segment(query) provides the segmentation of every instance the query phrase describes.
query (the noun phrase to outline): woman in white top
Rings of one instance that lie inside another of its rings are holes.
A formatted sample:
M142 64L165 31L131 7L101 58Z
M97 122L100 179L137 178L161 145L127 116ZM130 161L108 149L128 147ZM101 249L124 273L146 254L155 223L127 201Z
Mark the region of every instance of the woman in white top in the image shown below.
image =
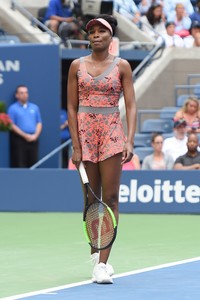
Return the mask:
M163 140L164 140L161 134L157 133L155 133L152 137L152 143L153 153L145 157L142 164L142 169L145 170L168 170L173 168L173 166L174 162L172 157L168 154L164 154L162 151L163 144Z

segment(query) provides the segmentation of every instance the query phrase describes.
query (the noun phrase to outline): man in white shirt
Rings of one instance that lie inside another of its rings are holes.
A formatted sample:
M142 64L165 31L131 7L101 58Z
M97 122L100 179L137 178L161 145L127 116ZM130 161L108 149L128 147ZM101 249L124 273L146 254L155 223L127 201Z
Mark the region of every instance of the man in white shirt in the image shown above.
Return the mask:
M186 125L187 125L185 120L184 119L180 119L174 122L174 136L169 138L167 138L164 140L163 147L163 152L167 154L172 156L174 161L176 160L176 158L180 156L185 154L187 151L187 144Z
M182 38L179 35L175 34L175 23L173 22L168 22L165 24L166 30L166 34L164 34L157 39L157 42L160 44L162 41L162 36L163 38L165 43L165 47L184 47L184 43Z

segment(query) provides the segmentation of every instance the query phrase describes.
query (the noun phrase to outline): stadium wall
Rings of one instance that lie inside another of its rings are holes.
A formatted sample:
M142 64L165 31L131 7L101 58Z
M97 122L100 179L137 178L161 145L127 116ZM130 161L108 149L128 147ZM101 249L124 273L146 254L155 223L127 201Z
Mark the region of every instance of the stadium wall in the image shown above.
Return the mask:
M64 169L38 169L34 170L20 169L0 169L0 188L1 192L0 203L0 211L7 212L81 212L83 208L83 199L81 186L78 172ZM121 181L119 202L120 200L120 213L164 213L187 214L200 214L200 189L198 171L145 171L123 171Z
M20 44L18 45L1 45L0 68L0 101L4 101L8 107L12 103L15 101L14 96L14 92L17 85L24 84L28 86L30 96L29 100L35 103L40 107L43 123L43 128L40 140L40 149L39 158L43 157L55 148L59 146L60 142L60 108L61 102L60 98L61 90L61 73L59 49L58 45L45 45L23 44L23 48ZM4 133L0 132L0 167L9 167L9 142L8 133ZM59 156L56 155L45 163L45 167L59 167Z

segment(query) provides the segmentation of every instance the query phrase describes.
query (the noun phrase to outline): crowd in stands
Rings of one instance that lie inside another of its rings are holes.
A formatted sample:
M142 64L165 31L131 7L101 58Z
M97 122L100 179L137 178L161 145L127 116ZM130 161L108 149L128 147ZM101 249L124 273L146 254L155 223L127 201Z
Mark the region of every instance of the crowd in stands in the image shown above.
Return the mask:
M132 21L142 30L157 41L161 42L163 38L166 47L187 47L200 46L200 0L196 0L194 5L190 0L179 1L181 0L166 0L160 1L140 0L137 6L134 1L130 0L131 1L114 0L114 9Z
M189 0L134 0L113 0L113 11L116 11L135 24L140 29L160 43L163 39L166 47L187 47L200 46L200 0L193 1L193 3ZM83 40L85 39L84 26L84 19L81 13L81 6L78 0L49 0L49 4L45 15L43 21L50 29L60 35L64 41L70 38Z
M183 169L187 170L200 169L200 134L200 103L198 99L193 96L187 99L182 107L176 113L173 118L174 122L173 136L164 139L161 133L157 133L153 134L151 142L152 146L152 154L146 156L142 163L142 170L158 170Z

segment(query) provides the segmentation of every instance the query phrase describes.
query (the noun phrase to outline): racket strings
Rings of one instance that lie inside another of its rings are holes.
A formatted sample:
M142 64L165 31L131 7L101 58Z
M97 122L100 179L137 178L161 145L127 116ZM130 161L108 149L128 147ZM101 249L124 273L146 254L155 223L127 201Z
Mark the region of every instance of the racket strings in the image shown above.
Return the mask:
M109 211L105 205L96 202L90 205L86 213L86 223L88 234L90 238L91 244L94 248L104 248L108 246L112 241L114 239L115 233L112 216L111 215Z

